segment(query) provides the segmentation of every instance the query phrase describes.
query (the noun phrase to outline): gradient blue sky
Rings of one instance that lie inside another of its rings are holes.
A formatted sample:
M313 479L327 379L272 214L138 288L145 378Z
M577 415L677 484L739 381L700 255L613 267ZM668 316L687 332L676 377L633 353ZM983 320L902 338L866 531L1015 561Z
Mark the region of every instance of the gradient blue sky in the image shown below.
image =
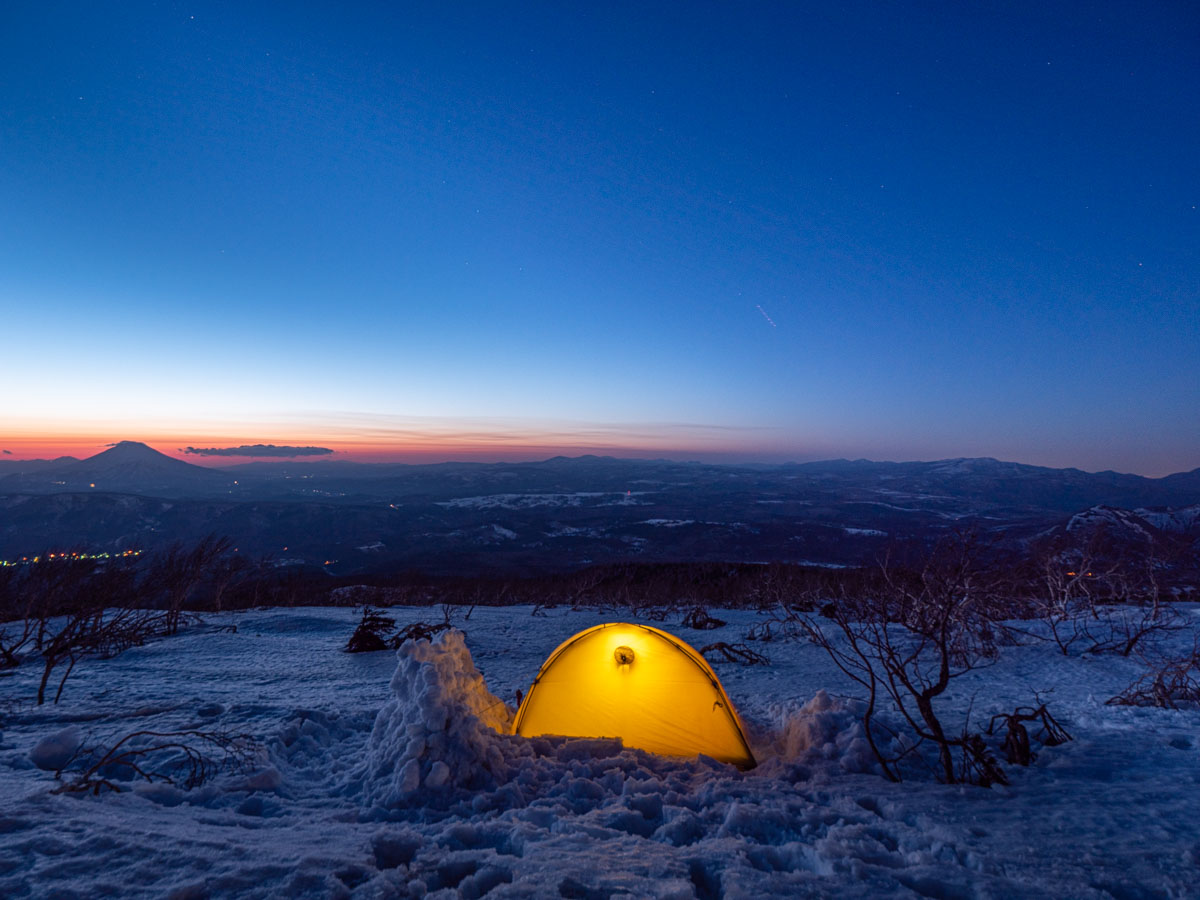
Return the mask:
M987 455L1033 463L1158 474L1200 466L1200 22L1194 4L1087 3L583 4L28 3L0 5L0 447L22 456L140 437L164 449L217 442L322 444L362 458L494 458L591 451L713 459L922 458Z

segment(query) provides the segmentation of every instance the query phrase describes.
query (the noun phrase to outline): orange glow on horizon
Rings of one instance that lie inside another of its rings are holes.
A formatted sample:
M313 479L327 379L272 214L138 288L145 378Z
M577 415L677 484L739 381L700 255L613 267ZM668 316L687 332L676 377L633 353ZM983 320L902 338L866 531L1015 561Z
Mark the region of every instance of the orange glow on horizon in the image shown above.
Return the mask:
M235 426L227 429L137 428L115 423L111 428L90 423L77 426L0 428L0 460L51 459L64 456L86 458L102 452L120 440L140 441L167 455L198 465L225 466L254 461L297 461L350 460L360 462L427 463L449 461L532 461L557 456L597 455L686 459L748 459L780 456L784 448L751 445L747 433L717 431L711 434L702 426L682 430L668 426L658 435L650 425L627 429L584 425L519 429L513 426L490 427L493 423L468 423L455 427L442 423L339 429L329 426L256 429L248 434ZM204 455L186 452L184 448L230 448L257 444L328 448L331 454L295 456Z

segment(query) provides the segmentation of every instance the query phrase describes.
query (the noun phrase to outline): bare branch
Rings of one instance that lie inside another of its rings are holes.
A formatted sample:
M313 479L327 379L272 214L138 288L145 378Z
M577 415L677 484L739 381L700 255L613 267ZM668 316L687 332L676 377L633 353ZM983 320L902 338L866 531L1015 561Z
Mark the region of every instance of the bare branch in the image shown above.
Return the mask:
M180 786L186 790L199 786L221 770L245 770L258 754L259 746L249 735L218 732L185 731L163 732L141 730L125 735L110 746L77 750L68 763L55 774L59 778L74 765L71 779L55 789L54 793L90 792L97 795L102 790L122 791L113 773L126 774L149 783L160 782Z

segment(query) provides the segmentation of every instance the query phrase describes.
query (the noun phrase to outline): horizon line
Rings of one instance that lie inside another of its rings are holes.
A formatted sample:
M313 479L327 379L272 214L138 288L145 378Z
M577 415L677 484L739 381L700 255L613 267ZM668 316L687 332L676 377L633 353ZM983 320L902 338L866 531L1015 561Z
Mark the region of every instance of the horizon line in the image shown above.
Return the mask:
M385 452L389 458L362 458L381 456L380 447L376 444L358 451L315 448L328 451L319 455L299 454L294 455L210 454L197 453L194 448L159 449L147 441L124 439L106 443L89 455L25 456L0 448L0 462L52 462L59 459L82 461L101 455L121 443L139 444L169 458L202 468L223 469L252 464L263 465L348 463L365 466L402 465L415 467L454 464L494 465L549 462L558 459L577 460L586 458L722 466L800 466L827 463L866 463L880 465L907 465L983 461L1059 471L1078 471L1093 475L1118 474L1155 480L1200 470L1200 466L1180 469L1159 475L1148 475L1109 468L1088 470L1078 466L1058 466L1024 462L988 455L882 459L863 456L815 456L811 459L759 453L702 452L674 449L655 455L647 448L627 447L557 448L541 446L511 447L507 454L496 455L496 447L478 447L469 451L467 456L431 456L428 448ZM405 459L400 456L423 457L419 459ZM562 450L580 450L575 455Z

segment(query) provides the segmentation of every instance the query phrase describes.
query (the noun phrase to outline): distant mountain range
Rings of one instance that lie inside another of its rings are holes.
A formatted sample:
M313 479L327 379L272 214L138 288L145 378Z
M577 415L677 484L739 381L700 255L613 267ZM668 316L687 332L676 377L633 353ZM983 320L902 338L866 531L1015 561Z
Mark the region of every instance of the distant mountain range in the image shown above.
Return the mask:
M977 527L1005 541L1019 541L1081 521L1138 520L1154 533L1189 540L1197 535L1200 469L1156 479L1112 472L1090 473L981 459L901 463L840 460L784 465L727 465L585 456L524 463L363 464L332 460L271 462L207 468L174 459L136 442L122 442L91 458L30 461L0 460L0 559L55 549L150 549L214 532L232 537L240 551L345 573L414 566L432 572L563 569L595 562L720 560L804 562L835 566L863 564L895 542L927 542L954 528Z

